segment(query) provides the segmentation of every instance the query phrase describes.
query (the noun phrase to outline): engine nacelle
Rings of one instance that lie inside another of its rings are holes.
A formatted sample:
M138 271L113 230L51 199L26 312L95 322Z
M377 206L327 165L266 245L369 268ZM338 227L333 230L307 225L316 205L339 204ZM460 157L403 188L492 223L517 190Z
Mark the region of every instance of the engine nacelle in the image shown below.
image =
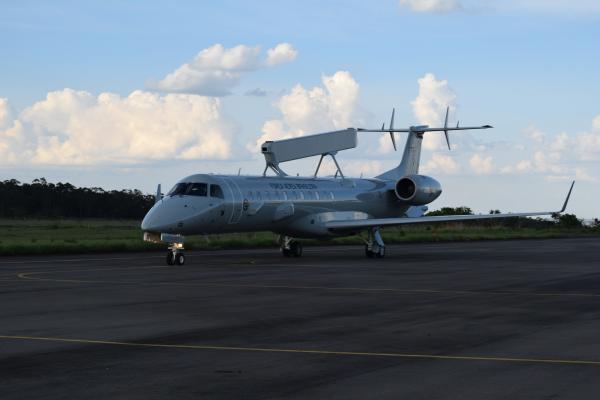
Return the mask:
M407 204L415 206L429 204L439 197L442 192L441 183L430 177L422 175L409 175L397 180L395 187L395 193L399 200Z

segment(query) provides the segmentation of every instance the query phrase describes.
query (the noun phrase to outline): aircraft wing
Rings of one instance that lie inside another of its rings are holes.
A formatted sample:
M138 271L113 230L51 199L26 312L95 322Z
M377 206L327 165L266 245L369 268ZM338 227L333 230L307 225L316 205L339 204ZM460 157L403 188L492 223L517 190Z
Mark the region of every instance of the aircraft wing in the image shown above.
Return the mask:
M567 205L574 185L573 181L562 208L558 211L548 211L530 212L516 213L494 214L464 215L433 216L417 217L385 218L379 218L356 220L346 220L330 221L326 223L326 227L333 230L346 230L360 228L378 227L422 223L431 223L460 221L481 220L537 216L559 214L565 211Z

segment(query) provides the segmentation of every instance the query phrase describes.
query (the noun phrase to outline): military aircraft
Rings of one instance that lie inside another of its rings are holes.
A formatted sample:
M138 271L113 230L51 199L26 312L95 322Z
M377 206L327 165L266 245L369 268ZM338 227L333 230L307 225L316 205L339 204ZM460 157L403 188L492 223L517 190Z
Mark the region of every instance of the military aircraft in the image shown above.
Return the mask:
M448 127L448 109L443 127L413 126L406 129L394 129L394 110L389 128L373 129L354 128L278 141L265 142L261 148L267 162L263 174L258 176L196 174L183 178L163 197L160 184L156 193L155 204L143 219L141 227L144 232L144 240L168 244L167 265L183 265L185 261L184 248L185 235L239 232L270 231L278 234L282 254L286 257L301 257L302 245L298 238L327 238L365 233L365 255L369 258L382 258L385 254L385 245L380 232L383 227L397 225L537 216L561 213L565 210L573 187L572 183L561 210L501 214L425 216L427 205L439 197L442 191L440 183L434 178L419 174L421 147L424 134L432 132L443 132L450 150L448 131L493 128L489 125L466 127ZM395 150L395 132L409 133L399 166L372 178L351 178L344 176L335 157L338 151L357 147L357 132L389 133ZM279 165L280 162L321 155L314 176L296 177L287 175ZM331 177L318 177L318 171L325 156L332 157L338 171ZM275 176L266 176L269 169L275 172Z

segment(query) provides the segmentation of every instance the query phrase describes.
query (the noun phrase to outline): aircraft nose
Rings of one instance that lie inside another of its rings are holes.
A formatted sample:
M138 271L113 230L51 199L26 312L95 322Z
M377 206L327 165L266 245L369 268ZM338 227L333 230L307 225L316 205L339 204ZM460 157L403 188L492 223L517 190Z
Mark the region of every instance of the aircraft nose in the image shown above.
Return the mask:
M141 229L144 231L157 231L158 224L158 220L157 216L156 207L153 207L145 216L142 221L141 225Z

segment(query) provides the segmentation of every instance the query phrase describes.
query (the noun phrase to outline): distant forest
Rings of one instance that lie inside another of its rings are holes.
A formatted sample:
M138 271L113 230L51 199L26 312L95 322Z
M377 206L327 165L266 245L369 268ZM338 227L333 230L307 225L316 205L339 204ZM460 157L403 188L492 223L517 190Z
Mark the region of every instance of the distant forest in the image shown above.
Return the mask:
M99 187L85 188L80 188L67 183L49 183L43 178L32 180L32 184L22 183L14 179L0 182L0 218L97 218L120 219L141 219L154 203L154 196L144 194L138 190L116 190L106 191Z

